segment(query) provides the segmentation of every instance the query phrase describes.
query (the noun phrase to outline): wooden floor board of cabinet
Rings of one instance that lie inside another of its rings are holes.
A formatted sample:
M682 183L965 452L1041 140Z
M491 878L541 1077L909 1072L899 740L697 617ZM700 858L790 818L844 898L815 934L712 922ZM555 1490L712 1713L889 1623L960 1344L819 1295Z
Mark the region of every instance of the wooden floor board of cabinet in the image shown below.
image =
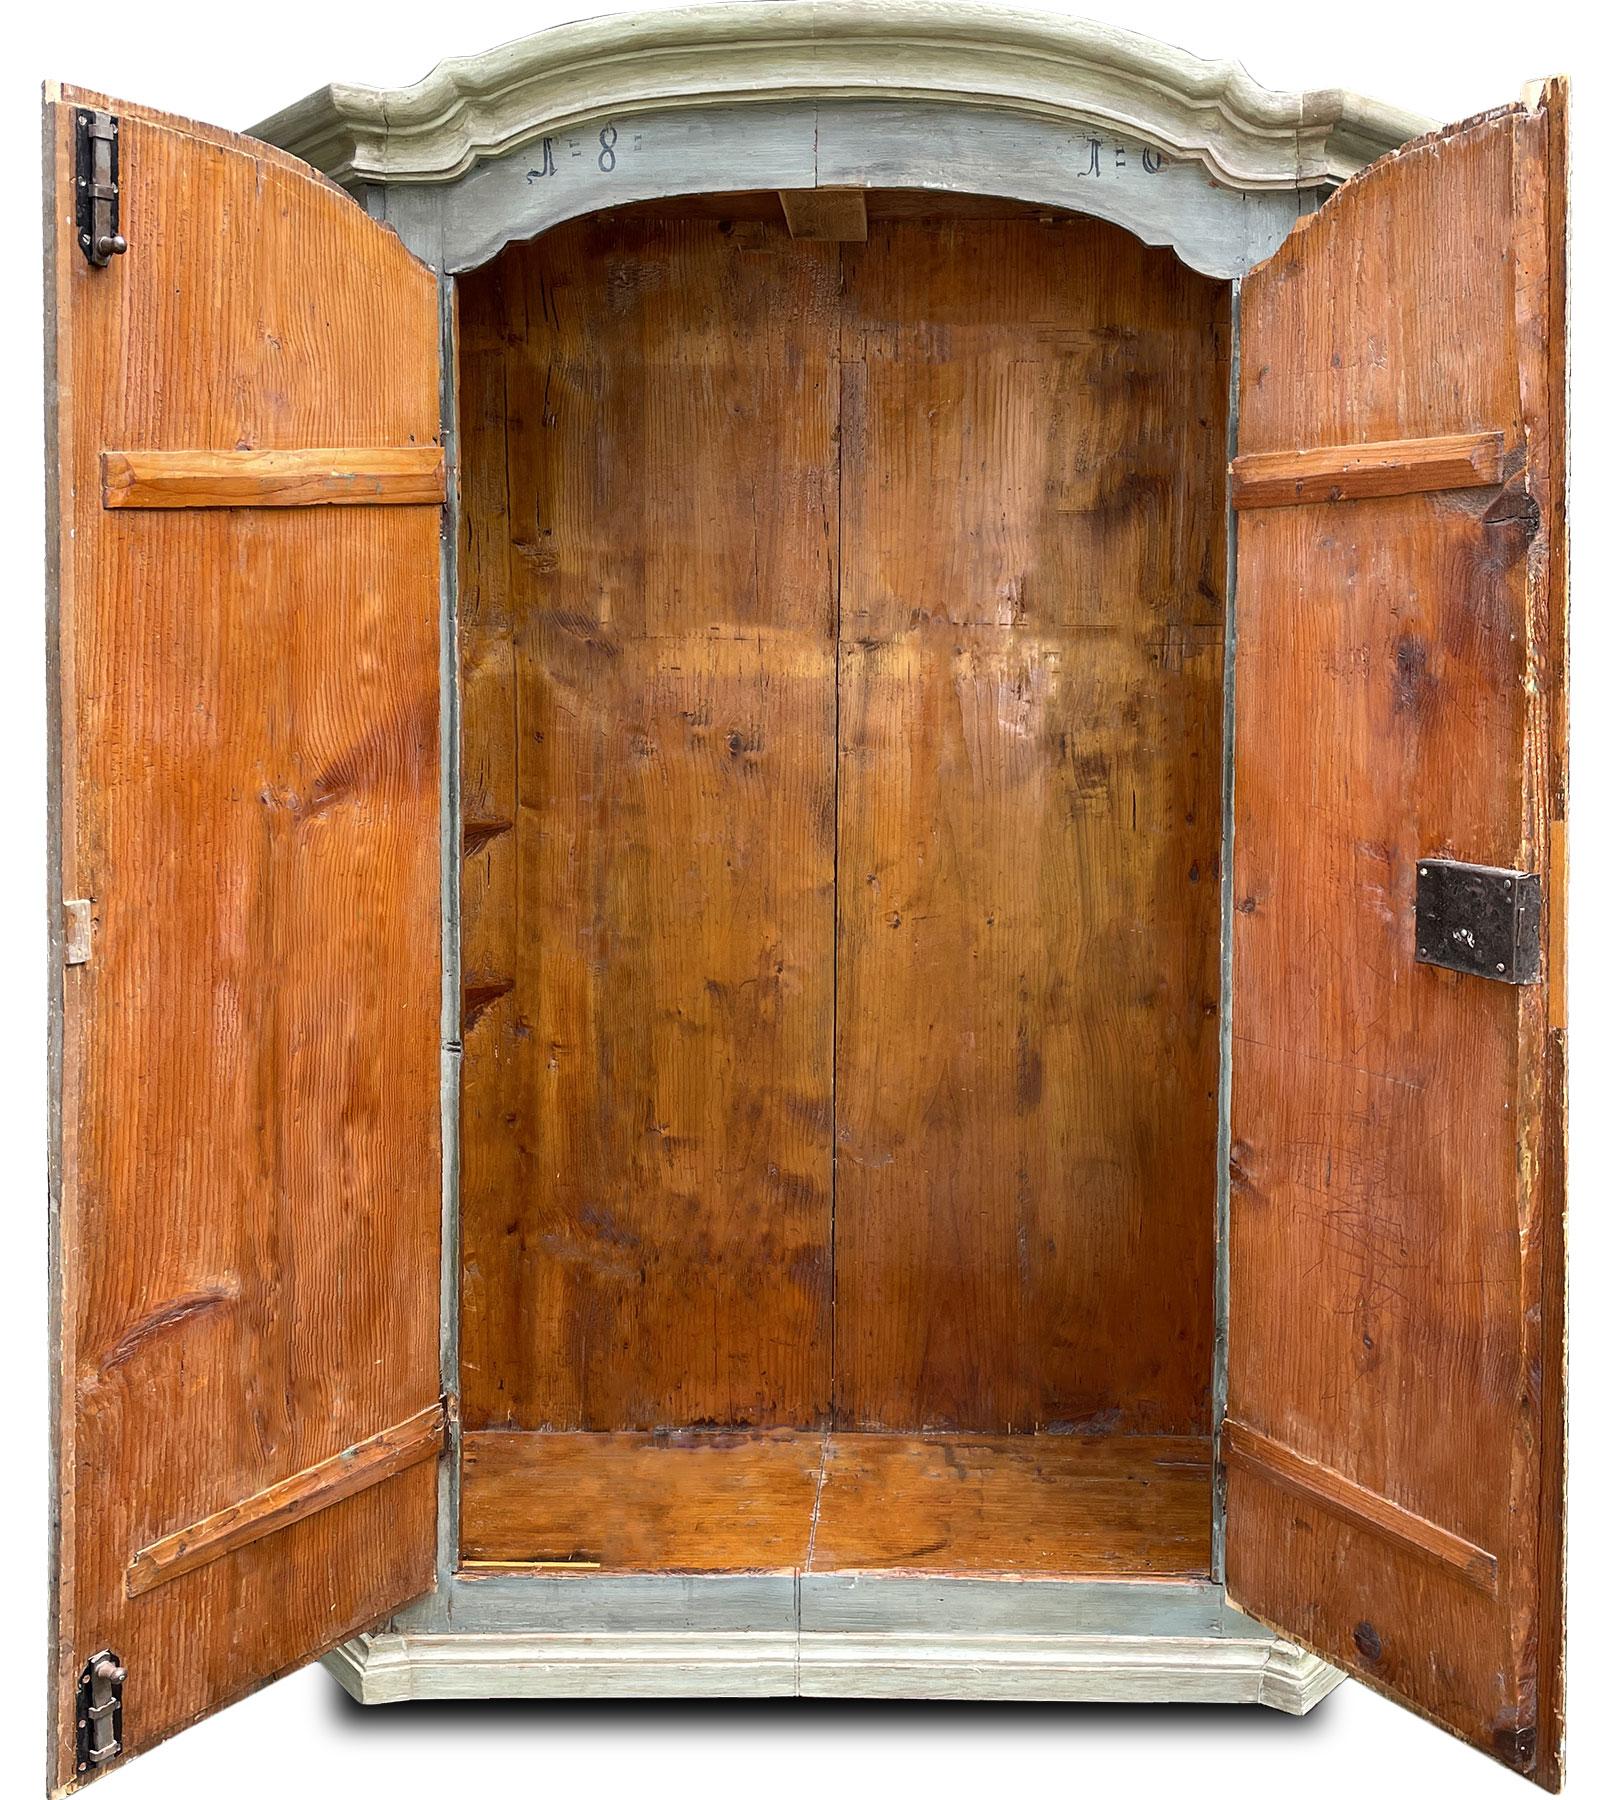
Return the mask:
M461 1546L465 1570L526 1568L644 1572L793 1570L799 1573L910 1570L939 1575L1204 1578L1209 1574L1211 1444L1208 1438L1094 1438L1066 1435L886 1434L784 1431L662 1433L475 1432L464 1439Z

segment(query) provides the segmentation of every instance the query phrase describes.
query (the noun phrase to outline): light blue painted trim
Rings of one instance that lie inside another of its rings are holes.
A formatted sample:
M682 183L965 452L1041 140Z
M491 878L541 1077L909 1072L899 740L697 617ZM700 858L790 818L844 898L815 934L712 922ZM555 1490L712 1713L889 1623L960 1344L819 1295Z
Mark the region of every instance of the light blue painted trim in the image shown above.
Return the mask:
M1167 245L1202 274L1236 277L1277 249L1299 215L1302 196L1293 190L1240 191L1218 185L1198 163L1171 160L1136 135L1096 123L1018 115L963 100L932 102L856 99L672 107L557 133L483 163L449 184L395 182L364 188L364 199L423 261L452 274L488 263L507 243L532 238L566 220L611 207L680 195L839 186L922 190L1008 198L1107 219L1153 245Z
M1225 1581L1225 1475L1219 1448L1227 1394L1230 1311L1229 1250L1232 1126L1232 1074L1234 835L1236 715L1235 710L1237 636L1236 597L1237 518L1229 490L1225 502L1226 578L1224 625L1221 804L1222 816L1218 1108L1212 1405L1214 1472L1212 1506L1212 1574L1219 1583ZM1231 343L1226 453L1229 466L1237 451L1241 362L1241 281L1232 282Z

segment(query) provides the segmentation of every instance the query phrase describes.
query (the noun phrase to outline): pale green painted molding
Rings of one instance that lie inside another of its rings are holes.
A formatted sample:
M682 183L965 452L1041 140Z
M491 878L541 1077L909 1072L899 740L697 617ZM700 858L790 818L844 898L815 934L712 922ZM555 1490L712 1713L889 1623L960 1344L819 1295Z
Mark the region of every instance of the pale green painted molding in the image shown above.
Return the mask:
M616 16L556 27L474 56L450 59L412 86L387 89L332 83L261 123L253 131L345 184L449 183L488 158L600 118L624 118L663 107L725 106L811 99L943 100L1036 118L1107 126L1157 146L1174 158L1201 163L1216 181L1242 191L1317 187L1338 182L1427 129L1432 122L1338 89L1291 95L1261 88L1237 63L1203 60L1136 34L1100 23L928 0L746 0L664 13Z

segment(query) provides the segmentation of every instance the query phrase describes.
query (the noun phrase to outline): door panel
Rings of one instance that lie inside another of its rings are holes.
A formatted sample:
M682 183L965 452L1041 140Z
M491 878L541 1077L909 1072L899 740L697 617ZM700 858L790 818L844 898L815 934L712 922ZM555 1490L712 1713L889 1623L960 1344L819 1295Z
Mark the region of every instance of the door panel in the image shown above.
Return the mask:
M107 1647L124 1663L123 1758L372 1622L431 1583L438 1444L439 1120L438 566L440 509L438 309L434 278L345 196L281 153L228 134L67 91L48 102L47 276L53 325L51 698L55 761L54 1157L59 1537L55 1631L56 1783L80 1779L74 1694L84 1660ZM116 115L126 254L93 268L76 244L74 144L83 107ZM87 902L90 955L64 967L60 901ZM318 451L310 460L264 461L261 451Z
M1245 1608L1548 1786L1559 1780L1562 1120L1561 822L1565 811L1562 430L1564 96L1547 96L1413 144L1350 182L1243 285L1240 443L1232 1165L1226 1558L1228 1592ZM1539 873L1549 929L1541 982L1517 987L1416 962L1416 864L1431 856Z

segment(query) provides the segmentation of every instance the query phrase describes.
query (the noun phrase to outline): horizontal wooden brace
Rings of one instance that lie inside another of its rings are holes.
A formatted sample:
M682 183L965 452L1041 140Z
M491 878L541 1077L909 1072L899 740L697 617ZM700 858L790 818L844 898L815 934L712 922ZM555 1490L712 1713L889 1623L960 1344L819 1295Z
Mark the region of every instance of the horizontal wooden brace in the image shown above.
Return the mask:
M1485 1593L1494 1594L1498 1580L1498 1560L1492 1552L1417 1515L1322 1464L1303 1457L1289 1447L1229 1418L1222 1426L1222 1452L1228 1468L1243 1467L1356 1526L1443 1565Z
M321 1511L440 1454L445 1442L445 1405L438 1401L399 1424L387 1428L325 1460L138 1551L130 1561L125 1576L126 1591L132 1598Z
M441 505L445 498L444 453L438 445L407 445L385 448L220 451L212 450L106 450L101 453L102 497L106 508L170 509L339 505Z
M1425 438L1251 454L1237 457L1231 465L1233 504L1238 510L1384 497L1500 484L1504 434L1495 431Z

